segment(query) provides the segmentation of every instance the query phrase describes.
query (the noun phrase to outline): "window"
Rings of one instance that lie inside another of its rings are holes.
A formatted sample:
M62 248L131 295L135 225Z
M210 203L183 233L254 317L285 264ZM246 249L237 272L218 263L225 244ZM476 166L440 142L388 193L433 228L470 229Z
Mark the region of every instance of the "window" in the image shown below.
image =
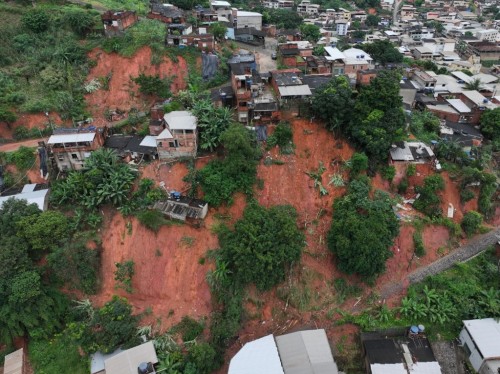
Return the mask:
M192 130L185 130L185 133L188 134L193 134L194 131Z
M71 156L73 160L78 160L79 158L78 159L78 154L72 153Z
M169 146L172 148L176 148L180 146L179 145L178 140L174 140L174 141L169 142Z

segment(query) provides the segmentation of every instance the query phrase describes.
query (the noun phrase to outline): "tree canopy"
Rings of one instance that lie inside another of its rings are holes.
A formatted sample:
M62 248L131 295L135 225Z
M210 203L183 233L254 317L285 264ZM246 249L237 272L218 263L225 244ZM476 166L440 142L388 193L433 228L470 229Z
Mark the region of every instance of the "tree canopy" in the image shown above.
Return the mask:
M254 284L261 290L266 290L283 281L285 276L286 266L300 259L305 237L299 230L296 223L297 214L294 208L290 206L275 206L267 209L255 203L251 203L245 210L242 218L234 226L233 230L225 229L219 236L221 247L221 253L220 260L226 263L228 271L232 273L231 278L242 285Z
M402 106L402 99L399 95L399 75L391 71L382 71L371 81L370 85L362 87L361 91L356 101L346 133L360 148L364 150L368 157L377 162L383 161L387 159L389 149L394 142L402 139L404 134L405 118Z
M373 199L369 197L370 187L368 177L361 177L350 182L348 193L344 196L335 200L332 221L327 240L329 249L334 253L339 269L348 274L356 273L371 281L385 271L386 260L391 257L392 253L389 249L399 232L399 223L392 209L392 202L388 194L379 191L375 192Z
M325 121L329 130L344 130L352 114L352 108L354 104L354 101L352 97L352 91L348 79L344 76L335 76L326 84L317 89L314 94L312 100L312 112L319 118Z
M315 43L321 38L321 34L320 29L318 26L311 24L302 24L300 27L300 31L302 35L303 38L311 42L311 43Z
M279 28L289 29L293 29L297 28L301 25L303 20L301 16L296 12L291 10L285 9L270 9L265 11L268 15L267 19L270 24L275 24Z
M500 108L496 108L492 110L488 110L483 113L481 117L480 126L481 132L488 138L494 141L500 141Z
M390 41L386 40L377 40L372 43L367 43L362 45L361 48L365 51L370 54L373 59L383 65L390 63L401 63L403 60L403 56L394 46Z

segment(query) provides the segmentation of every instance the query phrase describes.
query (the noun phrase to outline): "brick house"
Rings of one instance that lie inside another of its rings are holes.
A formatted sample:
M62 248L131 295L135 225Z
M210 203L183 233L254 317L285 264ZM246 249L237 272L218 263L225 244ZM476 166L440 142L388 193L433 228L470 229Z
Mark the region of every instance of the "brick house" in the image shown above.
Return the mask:
M104 27L104 32L107 37L110 37L122 35L126 29L130 27L138 21L138 16L135 11L115 11L109 10L101 15L102 22Z
M188 111L173 111L163 116L165 128L156 138L156 143L160 160L165 160L182 157L195 157L197 150L197 119Z
M185 15L184 11L178 8L171 4L164 4L156 1L152 1L150 5L150 11L147 15L147 18L160 20L162 22L168 24L183 24L186 22Z
M369 85L373 79L377 76L377 70L372 69L368 69L370 70L357 71L356 82L357 85Z
M167 33L165 39L166 46L176 46L180 47L185 46L192 46L202 51L212 52L215 47L215 40L213 35L206 32L207 30L204 26L194 30L189 24L169 24L167 27Z
M88 128L70 129L58 129L54 130L54 134L50 137L47 143L49 148L49 155L55 162L59 171L64 171L79 170L83 168L85 160L90 156L92 152L102 147L108 132L108 127L100 128L90 127Z

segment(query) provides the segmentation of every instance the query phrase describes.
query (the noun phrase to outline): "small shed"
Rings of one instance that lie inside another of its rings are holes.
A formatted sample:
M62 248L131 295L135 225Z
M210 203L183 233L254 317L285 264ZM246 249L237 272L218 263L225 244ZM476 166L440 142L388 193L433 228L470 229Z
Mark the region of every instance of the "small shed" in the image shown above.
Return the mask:
M185 196L181 196L177 198L168 198L167 200L159 201L154 204L153 208L159 211L170 218L185 221L188 219L198 220L204 219L208 211L208 203L202 200L191 198Z
M106 374L137 374L139 366L144 363L148 364L149 363L154 364L158 363L158 360L152 340L127 350L118 350L109 355L95 354L92 359L91 373ZM104 361L104 370L94 371L102 368L102 361Z
M393 145L390 151L390 156L393 161L399 161L417 163L422 163L433 160L435 156L431 148L424 143L420 142L400 142Z

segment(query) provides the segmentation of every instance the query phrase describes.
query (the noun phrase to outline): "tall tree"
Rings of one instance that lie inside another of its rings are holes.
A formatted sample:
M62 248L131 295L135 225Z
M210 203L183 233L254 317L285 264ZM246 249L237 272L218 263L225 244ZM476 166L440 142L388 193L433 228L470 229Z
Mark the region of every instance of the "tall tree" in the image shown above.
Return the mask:
M399 223L392 209L392 202L389 196L385 193L377 191L372 200L369 196L370 188L368 177L362 177L352 181L349 186L349 192L343 197L335 200L333 217L327 240L329 249L333 252L340 270L349 274L355 273L364 277L368 281L372 281L379 275L385 271L385 261L393 255L389 249L399 231Z
M346 132L358 146L365 150L366 154L375 161L380 162L387 159L389 150L391 146L394 142L402 139L404 134L405 118L402 106L402 99L399 95L399 75L392 71L382 71L372 81L369 85L362 88L355 104L352 116Z
M303 38L311 42L311 43L315 43L321 38L321 34L320 29L318 26L311 24L302 24L300 27L300 31L302 35Z
M326 122L328 129L333 131L338 130L344 130L352 113L352 107L354 103L352 96L352 91L348 79L344 76L338 76L332 78L329 82L316 90L312 99L312 112Z
M399 63L403 61L403 56L394 46L390 41L386 40L378 40L372 43L363 44L361 47L363 50L370 54L370 55L375 61L385 65L388 63Z
M486 111L482 114L480 122L480 129L483 134L490 139L496 141L500 141L500 108L494 108L496 109Z

